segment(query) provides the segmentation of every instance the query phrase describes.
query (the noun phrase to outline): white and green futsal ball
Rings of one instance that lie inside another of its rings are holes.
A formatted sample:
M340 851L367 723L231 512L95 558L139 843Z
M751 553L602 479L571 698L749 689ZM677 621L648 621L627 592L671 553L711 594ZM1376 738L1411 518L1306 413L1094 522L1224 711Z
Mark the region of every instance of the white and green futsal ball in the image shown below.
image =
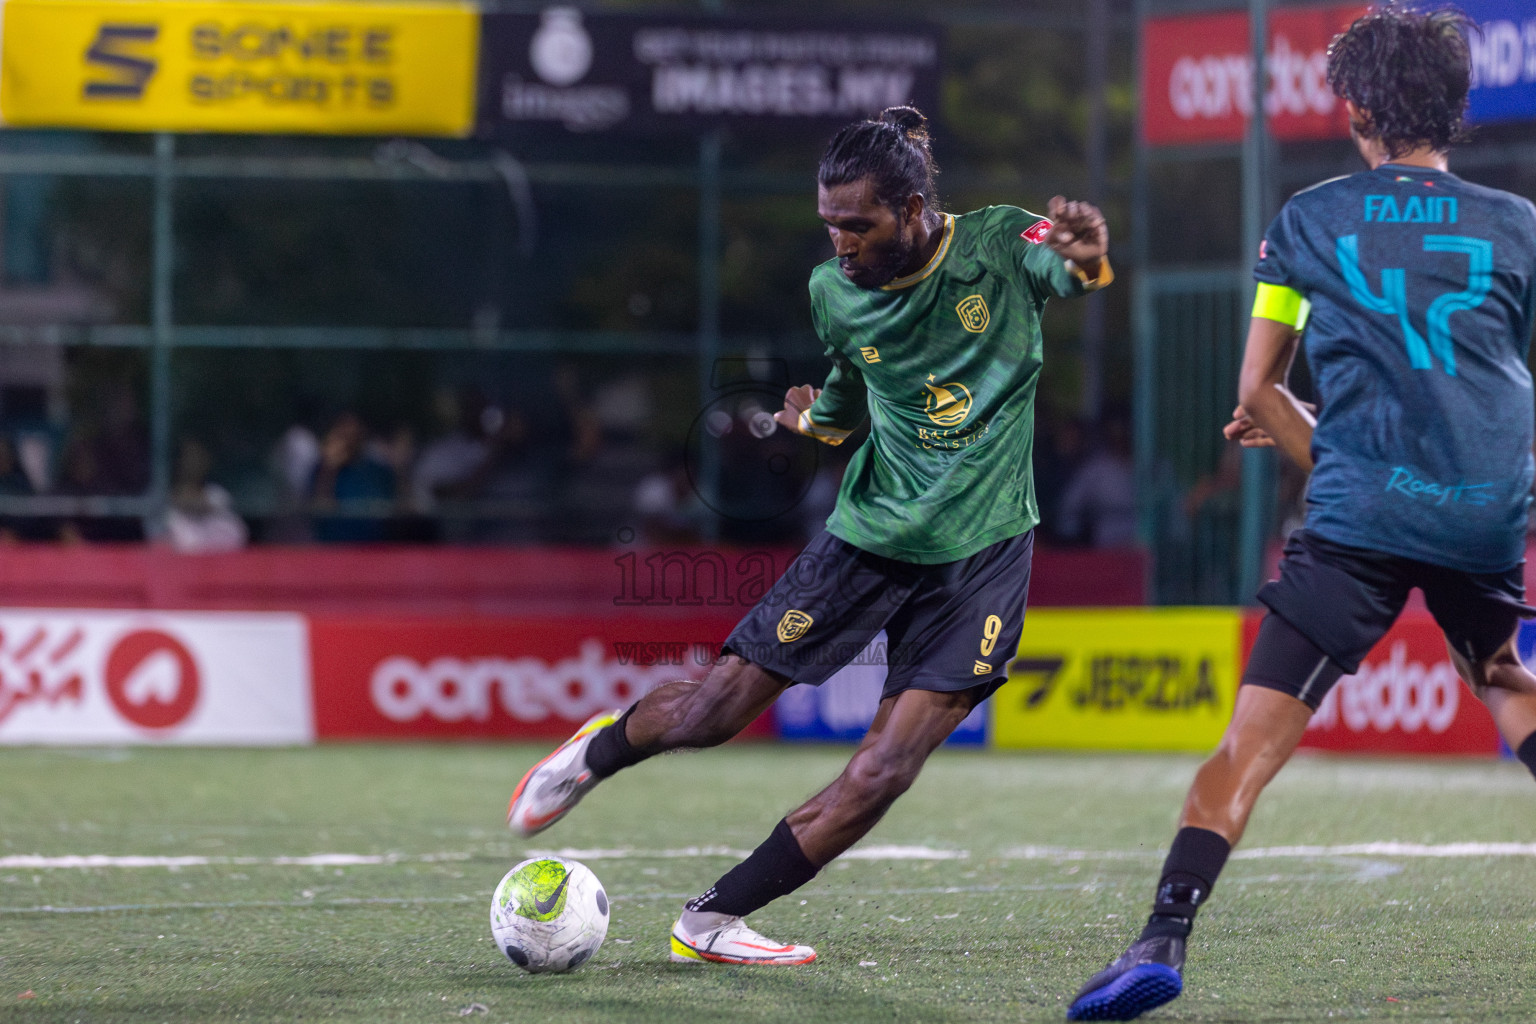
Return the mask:
M491 930L499 949L517 966L531 973L571 971L586 962L603 944L609 921L609 902L600 882L586 866L575 861L552 858L533 858L517 864L505 875L495 890L490 913Z

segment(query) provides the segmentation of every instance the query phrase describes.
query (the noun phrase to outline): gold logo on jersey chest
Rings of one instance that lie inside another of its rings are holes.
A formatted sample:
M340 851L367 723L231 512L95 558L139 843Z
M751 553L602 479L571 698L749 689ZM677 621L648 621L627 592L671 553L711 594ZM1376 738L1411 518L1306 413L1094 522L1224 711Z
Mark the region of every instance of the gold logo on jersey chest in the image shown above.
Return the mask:
M984 298L979 294L974 294L961 300L956 307L957 314L964 329L972 333L983 333L990 322L990 313Z
M938 426L948 428L958 426L966 420L973 405L972 395L964 385L957 382L949 382L945 384L936 384L934 375L930 375L924 386L928 393L925 399L925 413Z
M867 363L874 364L881 361L877 348L874 346L864 346L860 348L860 352Z
M805 635L814 623L813 617L805 612L795 609L789 609L784 614L777 626L776 633L780 641L787 644L799 639Z

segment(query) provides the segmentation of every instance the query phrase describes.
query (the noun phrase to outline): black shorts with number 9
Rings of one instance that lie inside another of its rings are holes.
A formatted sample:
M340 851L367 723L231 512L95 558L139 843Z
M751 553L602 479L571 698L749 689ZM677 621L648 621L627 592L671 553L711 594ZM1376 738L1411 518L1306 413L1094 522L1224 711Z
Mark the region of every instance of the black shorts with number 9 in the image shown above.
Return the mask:
M885 698L906 690L957 691L983 686L986 697L1006 680L1008 662L1014 657L1022 632L1031 567L1033 531L998 542L965 559L926 566L872 554L824 531L813 540L727 638L725 650L799 683L818 685L859 656L882 628L887 633Z

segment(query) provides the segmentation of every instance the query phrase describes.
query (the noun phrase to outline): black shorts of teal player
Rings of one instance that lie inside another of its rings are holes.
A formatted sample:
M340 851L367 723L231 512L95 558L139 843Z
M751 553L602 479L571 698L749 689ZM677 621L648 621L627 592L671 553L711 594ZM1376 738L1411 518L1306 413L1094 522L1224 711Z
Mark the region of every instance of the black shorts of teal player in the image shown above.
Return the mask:
M1007 666L1021 639L1030 575L1034 531L997 542L962 560L924 566L872 554L825 532L814 539L728 637L724 649L796 683L818 685L862 653L878 632L885 630L887 675L882 700L907 690L958 691L979 688L983 700L1006 681Z
M1243 676L1243 683L1288 693L1315 710L1340 677L1357 672L1361 661L1397 620L1413 587L1422 590L1427 607L1446 636L1447 645L1470 664L1484 663L1508 643L1521 618L1536 616L1536 610L1524 602L1523 562L1503 571L1484 573L1467 572L1383 552L1339 544L1301 528L1288 539L1278 578L1260 588L1257 599L1272 612L1264 619Z

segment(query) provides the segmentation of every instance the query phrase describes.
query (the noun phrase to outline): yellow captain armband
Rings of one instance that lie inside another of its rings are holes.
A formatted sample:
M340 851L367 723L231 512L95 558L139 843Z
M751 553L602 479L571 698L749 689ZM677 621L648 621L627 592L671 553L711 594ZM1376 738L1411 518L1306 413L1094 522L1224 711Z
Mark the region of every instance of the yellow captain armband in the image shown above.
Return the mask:
M1299 332L1304 328L1310 312L1310 302L1299 292L1289 287L1262 282L1258 284L1251 315L1256 318L1272 320L1292 327Z

